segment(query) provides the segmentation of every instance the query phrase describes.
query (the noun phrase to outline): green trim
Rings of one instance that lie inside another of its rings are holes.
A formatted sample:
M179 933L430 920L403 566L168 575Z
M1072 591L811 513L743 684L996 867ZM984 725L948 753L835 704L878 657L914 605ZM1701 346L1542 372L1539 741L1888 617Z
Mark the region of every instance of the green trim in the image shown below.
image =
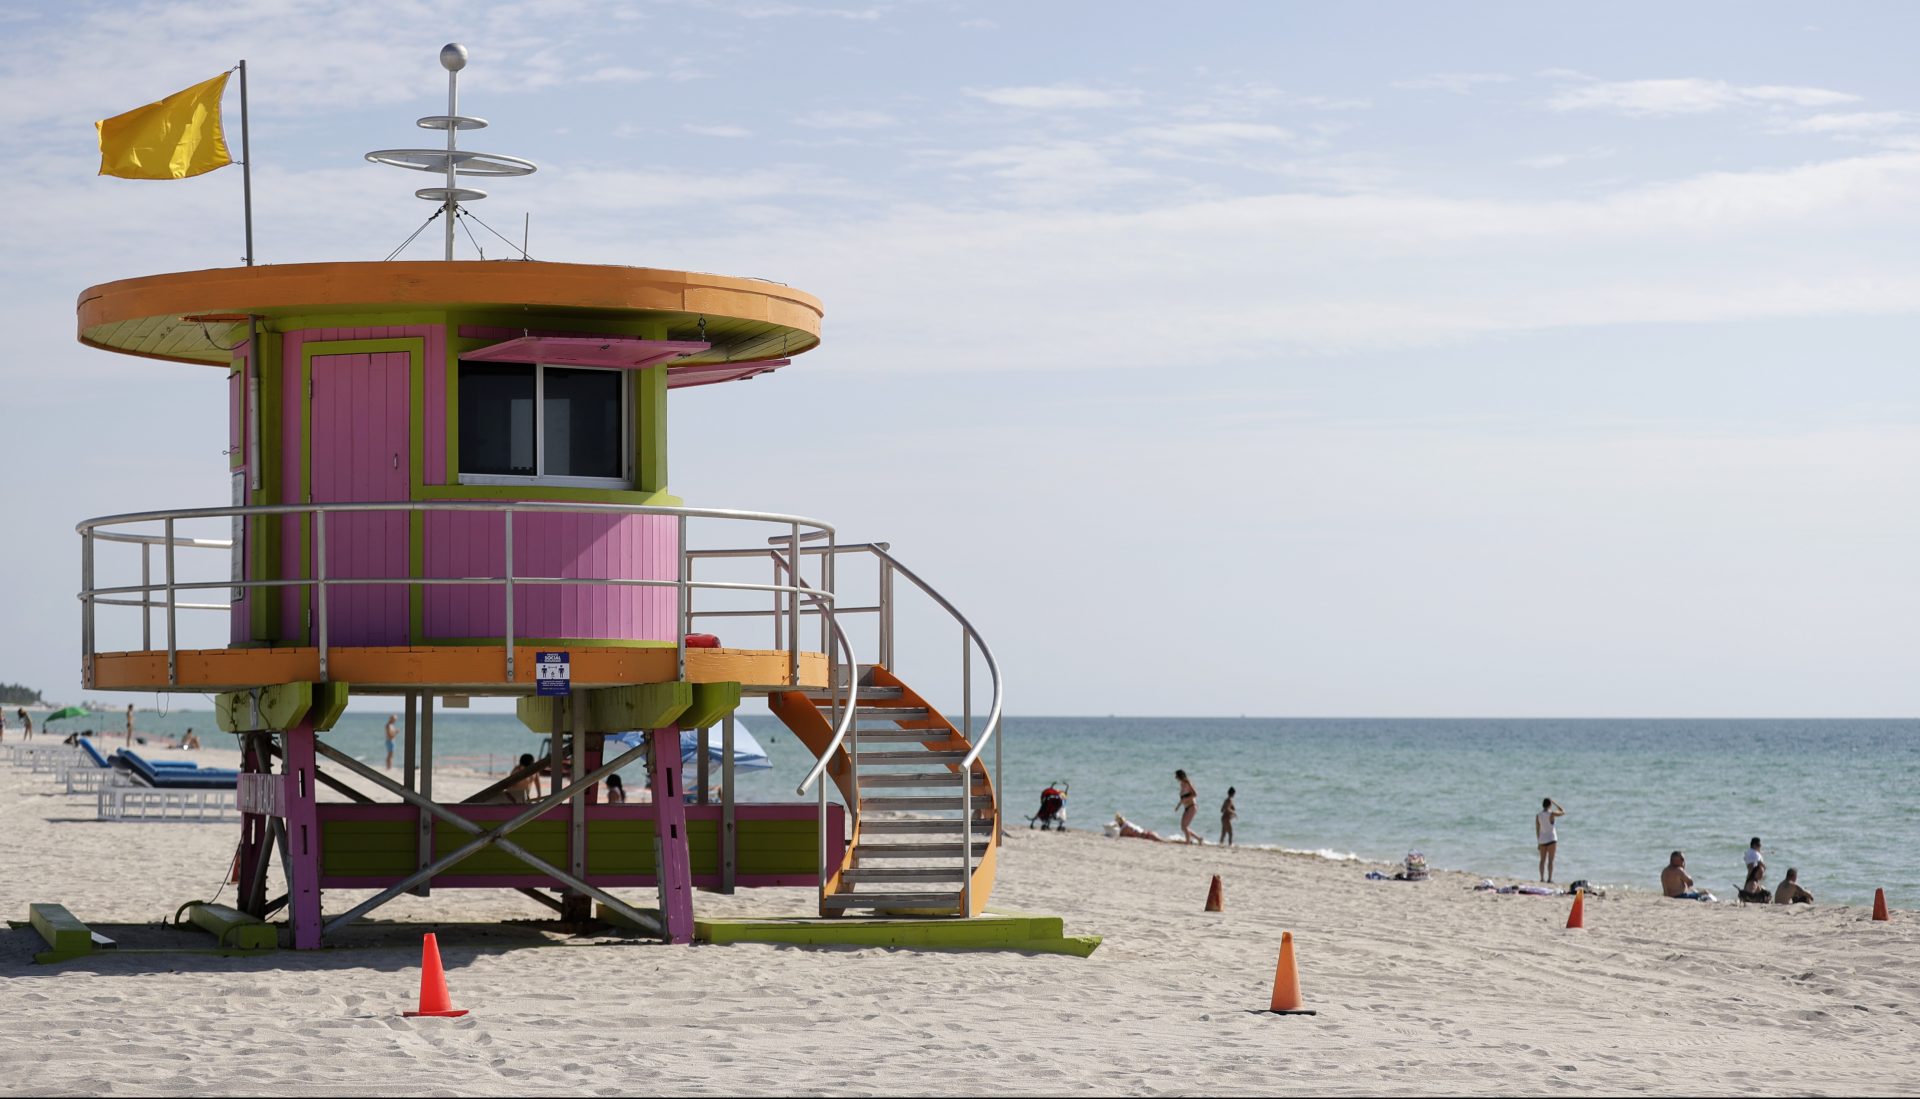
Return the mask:
M1101 943L1101 936L1065 936L1060 917L989 914L963 920L870 918L696 919L695 940L714 944L757 943L815 946L890 947L912 949L994 950L1063 954L1085 958Z
M416 499L524 500L530 502L571 502L610 503L643 506L680 506L684 502L681 498L660 492L537 485L452 485L448 486L423 486L417 490Z
M646 491L666 492L668 483L668 373L664 365L639 371L634 381L635 397L634 421L636 487Z
M235 355L235 363L229 370L229 385L237 375L240 384L239 407L238 417L240 430L237 442L229 452L229 472L242 468L245 463L248 435L256 429L256 425L248 424L246 416L249 404L247 397L246 369L241 363L253 353L249 350L248 355ZM230 424L230 446L233 442L233 425Z

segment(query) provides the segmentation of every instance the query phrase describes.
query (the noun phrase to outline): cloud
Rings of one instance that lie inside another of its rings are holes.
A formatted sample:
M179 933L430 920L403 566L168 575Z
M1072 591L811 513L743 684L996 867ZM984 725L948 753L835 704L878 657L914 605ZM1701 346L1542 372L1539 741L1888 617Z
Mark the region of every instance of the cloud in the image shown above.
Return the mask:
M1294 138L1291 130L1266 123L1222 122L1184 123L1140 128L1130 132L1133 136L1151 142L1184 146L1208 146L1224 144L1258 142L1284 142Z
M1584 151L1543 154L1519 158L1514 163L1520 166L1539 169L1548 169L1561 167L1580 161L1604 159L1617 155L1614 148L1595 147Z
M1822 88L1778 85L1737 86L1725 81L1689 78L1608 82L1600 81L1563 88L1547 102L1556 111L1601 110L1637 116L1707 113L1736 106L1761 104L1819 107L1858 101L1860 96Z
M740 16L751 19L783 18L796 17L831 18L853 21L873 21L882 18L889 10L886 5L874 5L858 8L831 8L808 4L782 3L748 3L731 9Z
M701 136L732 139L748 138L754 135L751 130L737 125L723 124L702 125L698 124L683 124L682 129L687 132Z
M1000 106L1039 111L1097 109L1129 104L1138 101L1138 93L1128 90L1111 91L1063 84L1042 86L1033 85L978 89L967 89L966 94Z
M1506 74L1469 72L1465 73L1438 73L1423 77L1391 82L1390 87L1402 90L1440 90L1459 95L1471 94L1478 86L1513 82L1515 78Z
M1878 112L1823 113L1785 123L1781 128L1792 132L1845 135L1877 133L1904 126L1913 120L1914 116L1904 111L1876 111Z
M885 128L897 125L899 120L892 115L880 111L853 109L849 110L817 110L794 118L795 124L816 129L835 129L868 130Z

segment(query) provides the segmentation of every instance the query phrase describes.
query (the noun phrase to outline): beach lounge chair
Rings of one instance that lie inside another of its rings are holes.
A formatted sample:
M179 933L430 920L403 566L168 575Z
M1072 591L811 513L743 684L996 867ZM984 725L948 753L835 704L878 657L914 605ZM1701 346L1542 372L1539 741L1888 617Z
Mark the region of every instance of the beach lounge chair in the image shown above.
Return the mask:
M120 748L113 757L114 766L127 772L141 785L159 789L234 789L237 785L238 771L224 768L202 768L191 762L167 761L149 761L128 749Z
M79 753L60 776L67 794L94 792L113 779L115 772L108 758L102 755L87 737L80 737L76 743Z

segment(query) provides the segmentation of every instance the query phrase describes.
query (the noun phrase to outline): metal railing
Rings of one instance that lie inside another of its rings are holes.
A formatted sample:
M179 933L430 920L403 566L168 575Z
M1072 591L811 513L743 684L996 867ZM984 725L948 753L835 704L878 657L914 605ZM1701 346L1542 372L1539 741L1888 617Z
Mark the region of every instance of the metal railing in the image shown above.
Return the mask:
M971 745L958 770L962 793L962 862L961 914L969 915L973 860L972 770L990 743L993 747L994 845L1000 844L1005 790L1003 783L1001 724L1004 695L1002 673L990 648L973 624L942 594L892 554L889 543L834 544L830 532L825 545L805 546L806 537L795 532L783 539L769 539L769 549L698 550L687 553L689 568L698 560L771 557L776 584L795 562L816 557L823 589L837 588L839 558L849 555L868 555L876 561L876 603L864 606L835 605L820 611L823 636L829 629L846 644L841 621L849 615L875 615L879 663L896 674L894 577L903 576L961 627L961 732ZM836 732L795 792L803 797L819 783L824 838L825 784L819 781L839 751L845 750L849 763L849 812L857 830L860 796L858 722L850 719L857 708L857 694L844 701L848 720L836 721ZM991 690L987 715L977 738L974 732L972 665L975 648L987 667ZM759 615L759 610L690 610L689 620L705 617L739 617ZM789 640L806 612L790 605L786 628ZM849 660L849 690L857 692L859 669ZM841 707L837 669L832 681L832 705ZM775 608L775 648L780 647L781 620ZM806 591L802 577L794 575L790 586Z
M142 651L152 651L152 618L155 607L164 612L168 686L178 686L178 610L230 611L234 603L185 603L179 593L226 589L237 594L291 588L310 590L312 631L321 679L327 677L332 619L327 593L347 586L403 587L466 586L500 587L504 592L503 642L506 682L513 683L516 670L515 590L516 586L661 587L676 590L676 670L684 677L691 591L698 589L772 593L776 618L784 595L788 620L796 622L802 597L831 619L834 593L796 584L702 581L691 578L686 547L690 519L778 524L789 528L791 544L799 544L803 527L811 536L832 538L833 528L821 521L785 514L716 509L534 502L416 501L409 502L258 505L131 513L86 520L75 528L82 538L81 629L84 685L95 687L94 660L97 650L96 608L107 604L142 608ZM476 512L502 515L502 575L495 576L425 577L328 577L327 516L338 514ZM604 516L659 515L675 518L678 549L675 578L565 577L518 575L513 565L514 515L548 513ZM224 519L269 519L279 517L311 518L313 577L262 579L241 577L215 581L182 581L175 560L176 548L233 550L230 539L177 537L177 523ZM141 545L141 584L95 586L97 542ZM786 628L789 678L797 682L801 652L822 652L835 669L840 654L824 642L819 650L803 649L797 628ZM163 576L157 583L152 577L152 547L164 548ZM157 522L163 529L159 535L124 529Z

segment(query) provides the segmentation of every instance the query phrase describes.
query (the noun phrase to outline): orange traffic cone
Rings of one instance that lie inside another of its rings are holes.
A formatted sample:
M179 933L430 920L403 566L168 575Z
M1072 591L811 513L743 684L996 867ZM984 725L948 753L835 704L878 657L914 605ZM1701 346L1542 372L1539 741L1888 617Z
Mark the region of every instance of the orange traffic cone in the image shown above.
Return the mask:
M423 939L423 953L419 1010L402 1013L408 1017L458 1017L468 1014L467 1009L452 1009L435 934L426 932Z
M1876 889L1876 893L1873 907L1872 920L1877 921L1889 921L1890 917L1883 889Z
M1270 1013L1282 1015L1316 1015L1317 1011L1301 1009L1302 1000L1294 958L1293 939L1291 932L1283 932L1274 985L1269 1009Z
M1584 892L1577 892L1566 925L1566 929L1584 929Z
M1211 884L1206 901L1204 911L1209 912L1223 912L1223 887L1221 877L1217 874L1212 876Z

